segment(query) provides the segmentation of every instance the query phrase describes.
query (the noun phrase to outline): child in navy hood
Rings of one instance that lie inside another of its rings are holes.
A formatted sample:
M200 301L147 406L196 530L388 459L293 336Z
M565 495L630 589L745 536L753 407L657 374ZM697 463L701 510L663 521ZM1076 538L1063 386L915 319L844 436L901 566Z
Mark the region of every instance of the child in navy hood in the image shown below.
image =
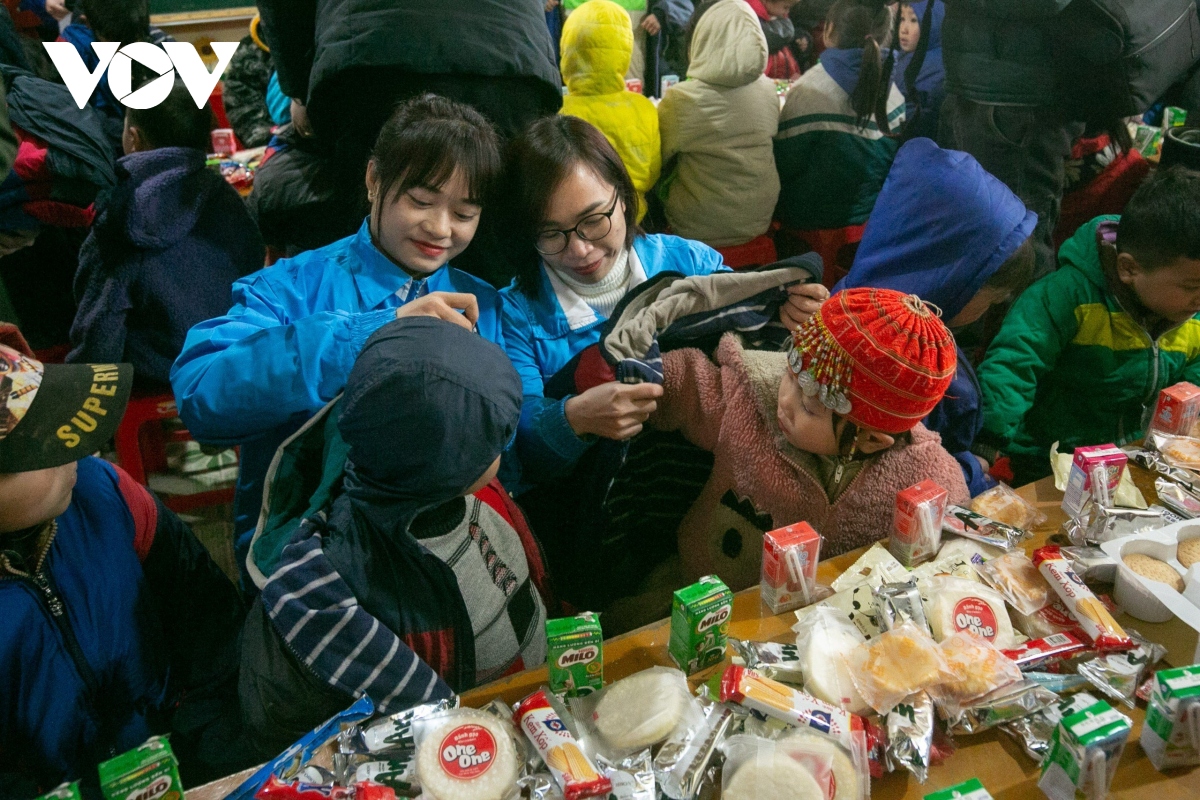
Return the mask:
M117 163L118 183L81 249L74 291L79 306L71 331L72 350L67 362L132 363L138 388L168 392L170 370L192 325L225 313L232 303L232 283L262 266L265 251L261 237L242 200L218 173L205 167L210 109L197 109L187 90L178 81L170 96L158 108L128 111L124 135L126 155Z
M893 289L914 294L941 309L943 319L952 330L974 322L994 303L1002 302L1027 283L1032 273L1032 249L1028 241L1038 218L1003 184L984 170L971 155L939 148L931 139L917 138L900 148L884 185L849 274L836 285L833 291L864 286ZM959 349L957 373L943 400L926 419L925 425L942 436L942 445L958 459L972 496L995 485L980 460L969 451L984 421L979 385L970 361Z
M892 77L894 83L906 99L907 134L910 138L919 136L936 137L940 107L945 95L945 72L942 55L941 29L945 13L945 4L940 0L923 0L922 2L902 3L900 11L902 18L897 55ZM909 67L916 60L921 60L910 91L907 73ZM926 39L924 57L918 59L921 38Z

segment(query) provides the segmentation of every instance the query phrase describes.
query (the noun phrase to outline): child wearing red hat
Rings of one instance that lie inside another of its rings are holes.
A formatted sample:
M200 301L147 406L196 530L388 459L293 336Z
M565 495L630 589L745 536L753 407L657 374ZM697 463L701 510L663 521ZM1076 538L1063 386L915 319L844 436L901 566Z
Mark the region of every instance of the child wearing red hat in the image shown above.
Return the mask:
M714 453L712 475L679 529L679 549L687 580L716 572L735 590L759 581L762 533L803 520L809 522L825 539L822 555L835 555L883 538L890 532L896 493L926 478L948 489L951 503L968 503L969 494L957 462L920 423L942 397L956 369L955 340L934 309L915 296L891 290L866 288L841 291L796 331L788 354L744 350L736 336L728 335L719 343L715 364L699 350L685 349L664 353L664 396L649 423L662 430L680 430L691 442Z

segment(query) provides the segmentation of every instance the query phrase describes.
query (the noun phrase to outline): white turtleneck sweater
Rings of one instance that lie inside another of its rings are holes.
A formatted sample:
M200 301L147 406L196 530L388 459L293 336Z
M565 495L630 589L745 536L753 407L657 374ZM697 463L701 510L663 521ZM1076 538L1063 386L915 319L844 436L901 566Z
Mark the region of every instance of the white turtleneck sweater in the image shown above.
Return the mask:
M582 282L566 271L555 271L556 276L573 291L581 297L600 316L607 319L628 290L632 273L629 262L629 252L626 248L620 253L608 274L600 281L593 283Z

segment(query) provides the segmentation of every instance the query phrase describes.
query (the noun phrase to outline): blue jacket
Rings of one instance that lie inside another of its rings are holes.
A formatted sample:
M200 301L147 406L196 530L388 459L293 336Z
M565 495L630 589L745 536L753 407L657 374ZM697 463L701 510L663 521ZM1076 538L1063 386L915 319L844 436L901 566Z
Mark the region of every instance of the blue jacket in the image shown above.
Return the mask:
M893 72L893 82L906 97L906 118L911 122L916 117L916 125L909 133L910 137L921 136L936 137L938 126L938 115L945 96L945 72L942 55L941 31L945 13L945 4L939 0L924 0L910 4L917 18L923 25L928 3L934 1L926 55L914 84L915 95L909 98L905 73L914 56L913 53L898 52ZM918 105L920 109L920 116L916 115Z
M917 138L901 146L881 192L850 271L833 290L866 286L910 292L941 308L944 321L955 317L1031 234L1038 218L1003 184L984 170L971 155L941 148L929 139ZM958 356L959 369L945 397L926 421L926 426L942 435L944 447L958 459L973 495L994 484L968 450L983 423L979 385L969 361L960 350Z
M479 307L478 332L485 338L502 346L500 296L490 285L447 264L422 281L414 281L372 243L366 220L357 234L281 262L239 280L233 287L233 307L224 315L196 325L188 334L181 354L171 370L171 382L180 415L194 437L203 442L242 445L234 514L240 564L259 514L264 476L278 446L307 419L341 392L352 367L369 335L395 317L395 309L424 294L441 291L475 294Z
M582 350L598 341L605 320L559 281L556 287L543 265L539 293L535 298L519 290L515 283L503 289L505 349L522 379L524 398L516 442L516 460L506 454L503 482L515 495L531 487L533 483L569 472L595 441L582 439L574 433L565 416L566 399L556 400L544 398L544 384ZM726 269L719 252L699 242L668 235L643 235L634 240L631 268L635 271L631 287L662 272L673 271L687 276L708 274Z
M207 168L203 151L174 147L127 155L117 163L118 184L82 246L75 281L75 296L79 306L71 331L72 350L66 361L86 363L132 362L139 385L161 391L167 387L172 364L181 351L188 330L197 323L222 314L230 307L232 283L263 266L264 246L255 223L235 191L215 172Z
M40 570L33 563L0 567L0 706L6 710L0 717L0 797L31 795L51 789L61 781L81 779L94 791L97 762L139 745L152 734L172 732L182 713L190 729L197 718L178 704L184 696L212 698L211 687L223 684L232 699L236 692L237 644L243 609L236 591L188 529L149 493L107 462L90 456L80 461L71 505L60 517ZM182 760L194 767L191 737L181 732L171 740Z

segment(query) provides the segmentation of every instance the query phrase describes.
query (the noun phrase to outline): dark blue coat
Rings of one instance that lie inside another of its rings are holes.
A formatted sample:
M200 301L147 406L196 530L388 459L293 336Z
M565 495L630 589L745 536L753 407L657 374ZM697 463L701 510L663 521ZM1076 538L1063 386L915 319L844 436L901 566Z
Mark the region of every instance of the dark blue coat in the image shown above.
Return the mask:
M163 148L122 157L117 164L118 184L83 245L74 290L79 309L72 327L70 362L132 363L139 385L167 391L171 366L181 351L189 329L197 323L224 314L232 304L232 284L237 279L262 267L265 246L242 200L217 172L205 167L205 153L189 148Z
M901 146L875 206L849 274L835 286L835 290L865 286L892 289L915 294L941 309L943 321L955 317L1032 233L1037 218L1005 185L985 171L971 155L941 148L929 139L917 138ZM926 426L940 434L946 449L958 459L973 496L993 484L969 450L984 421L978 381L967 357L959 350L959 369L945 397L925 421Z

